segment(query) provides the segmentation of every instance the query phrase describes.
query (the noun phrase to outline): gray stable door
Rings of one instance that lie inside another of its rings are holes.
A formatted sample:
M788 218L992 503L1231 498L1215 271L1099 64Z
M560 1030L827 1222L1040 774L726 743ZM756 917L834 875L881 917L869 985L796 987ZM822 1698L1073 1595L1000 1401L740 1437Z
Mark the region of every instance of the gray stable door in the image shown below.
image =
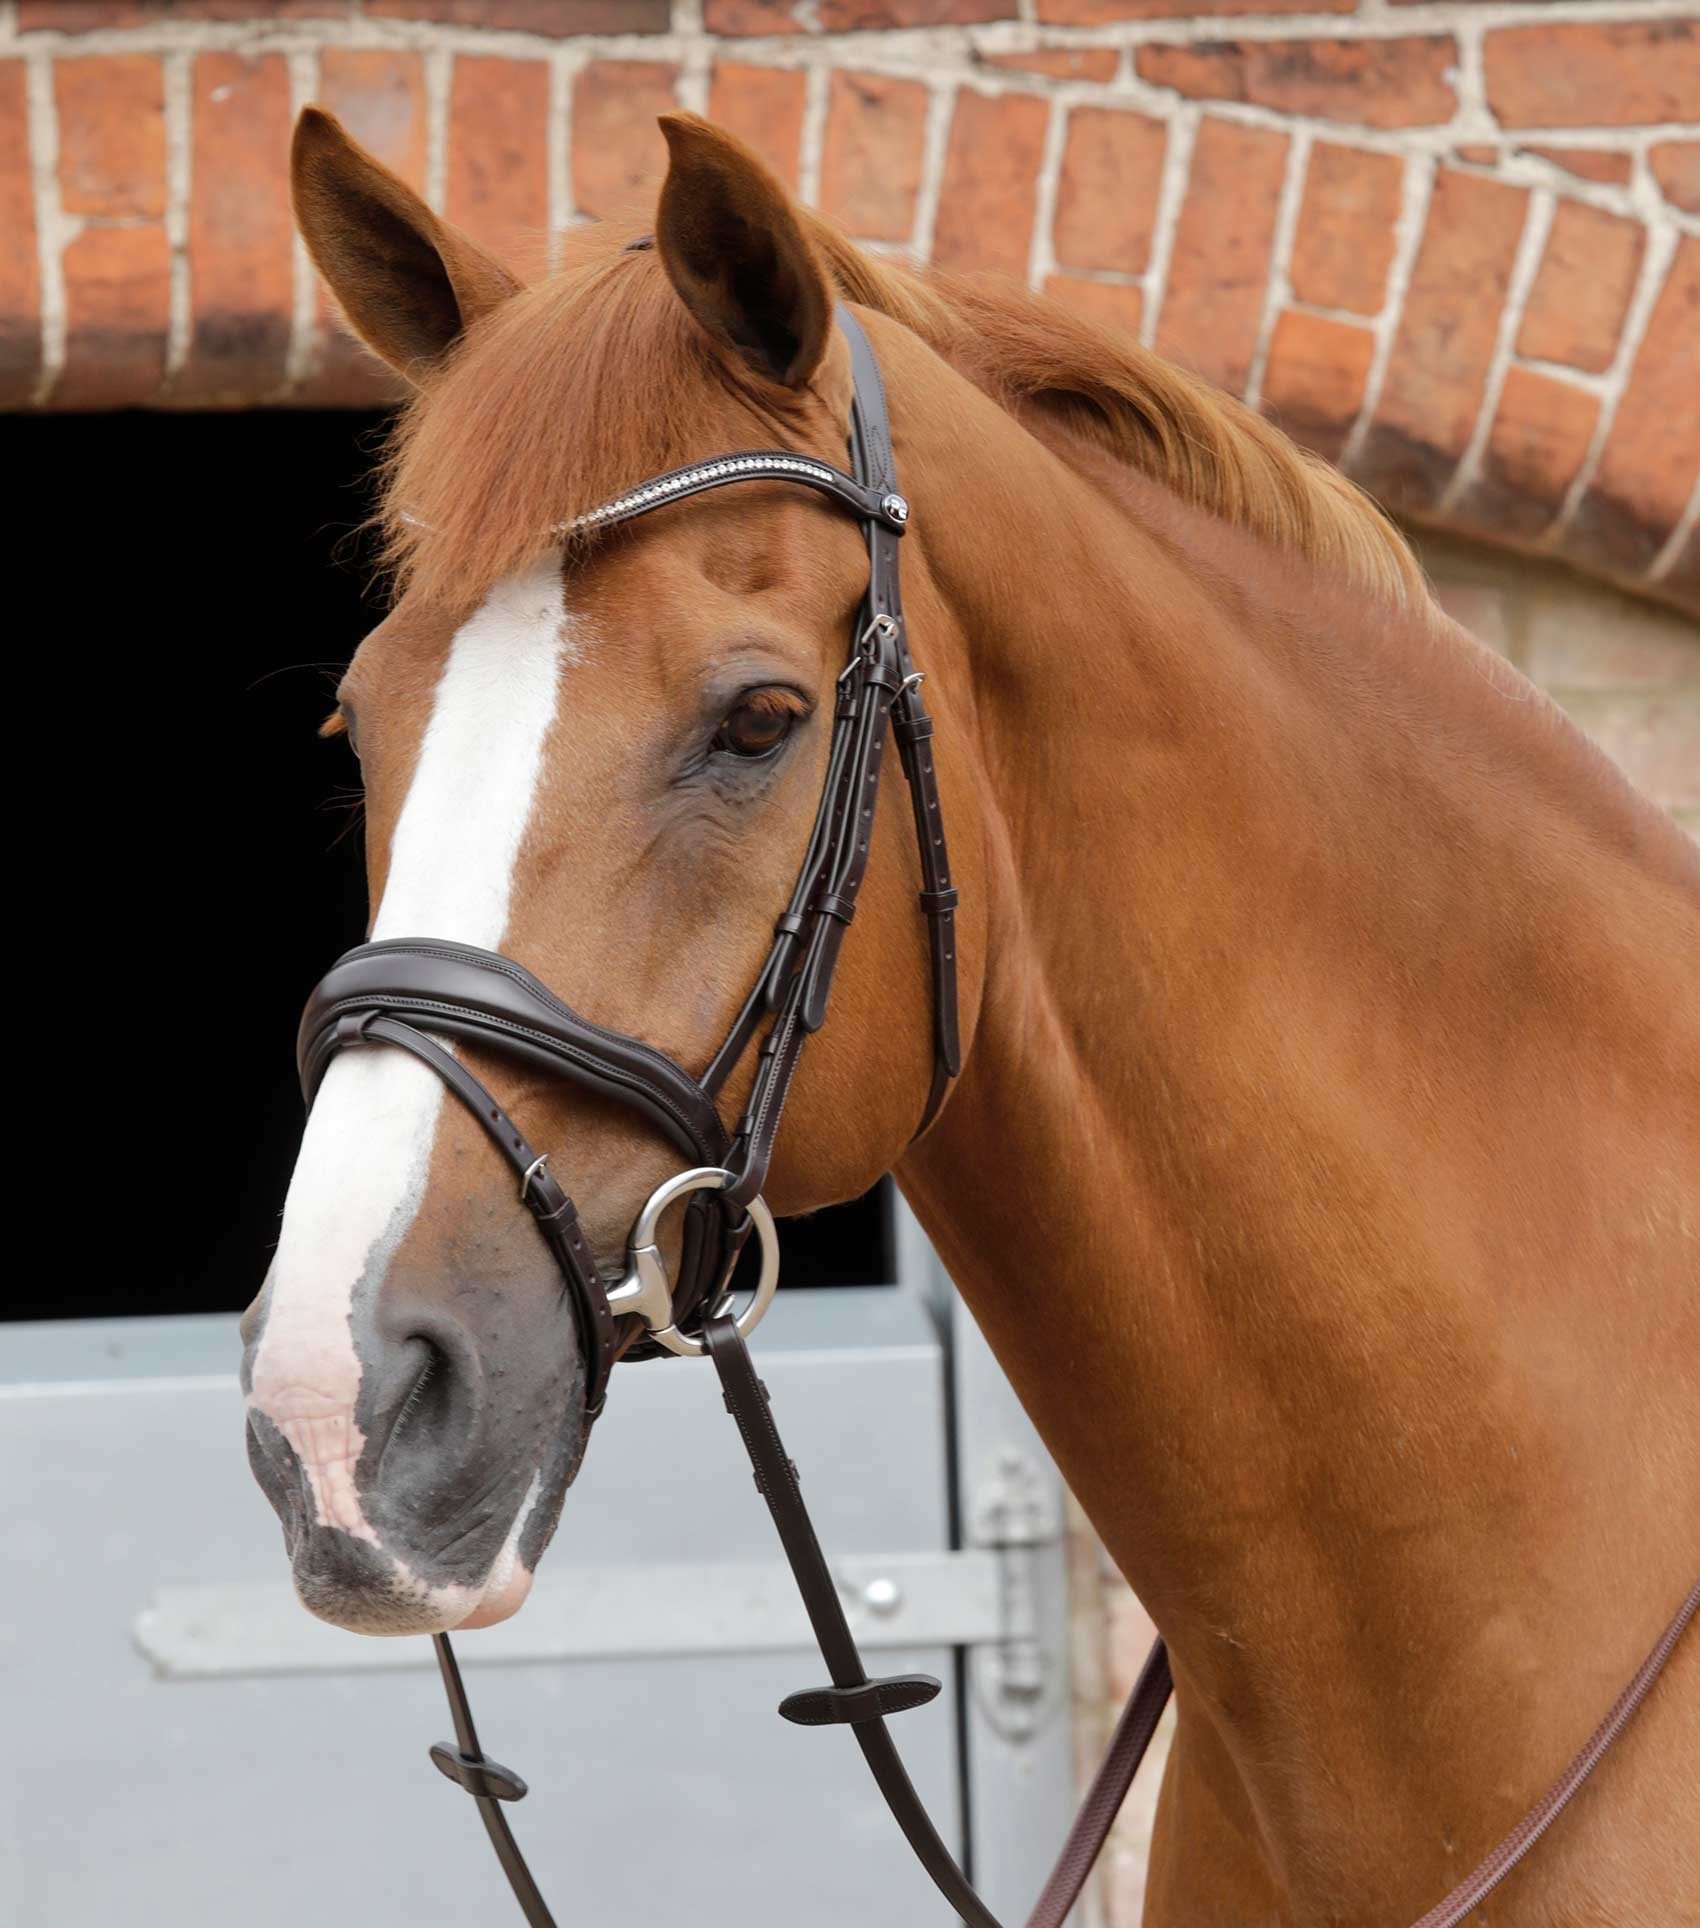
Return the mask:
M399 1927L518 1920L470 1801L431 1769L425 1748L450 1731L426 1640L368 1640L323 1626L293 1604L276 1527L242 1454L232 1317L0 1326L0 1702L7 1716L0 1793L0 1923L6 1928ZM529 1606L507 1626L457 1638L487 1750L526 1776L534 1792L509 1815L563 1928L808 1922L811 1928L949 1920L890 1820L849 1734L789 1727L773 1711L783 1694L824 1678L710 1366L682 1360L623 1369ZM1020 1916L1067 1824L1071 1767L1059 1483L912 1221L903 1221L900 1286L782 1294L753 1345L870 1665L939 1674L946 1693L893 1724L911 1771L947 1838L964 1847L993 1905Z

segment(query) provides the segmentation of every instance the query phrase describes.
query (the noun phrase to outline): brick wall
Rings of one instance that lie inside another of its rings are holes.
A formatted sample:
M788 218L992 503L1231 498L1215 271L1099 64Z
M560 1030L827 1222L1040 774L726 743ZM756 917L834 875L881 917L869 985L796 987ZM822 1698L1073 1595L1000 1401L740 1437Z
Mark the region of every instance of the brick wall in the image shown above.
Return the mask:
M751 138L802 191L864 239L958 267L1008 272L1134 332L1268 409L1405 513L1570 559L1700 609L1700 24L1693 0L271 0L14 0L0 6L0 406L368 401L384 382L339 335L288 227L282 159L293 109L319 99L459 222L537 266L571 224L646 198L661 159L653 114L677 102L710 112Z
M1700 27L1690 0L617 0L176 0L20 0L0 5L0 407L366 403L388 392L373 364L342 337L289 226L283 162L292 112L320 100L457 222L535 269L567 228L651 196L662 154L652 116L676 102L711 113L754 141L797 188L869 244L1024 278L1245 393L1408 515L1571 562L1700 609ZM1700 836L1700 631L1561 568L1437 537L1424 553L1446 606L1556 695L1653 796ZM1087 1767L1144 1654L1149 1623L1079 1521L1073 1539L1078 1730ZM1135 1928L1155 1775L1124 1814L1090 1907L1103 1928Z

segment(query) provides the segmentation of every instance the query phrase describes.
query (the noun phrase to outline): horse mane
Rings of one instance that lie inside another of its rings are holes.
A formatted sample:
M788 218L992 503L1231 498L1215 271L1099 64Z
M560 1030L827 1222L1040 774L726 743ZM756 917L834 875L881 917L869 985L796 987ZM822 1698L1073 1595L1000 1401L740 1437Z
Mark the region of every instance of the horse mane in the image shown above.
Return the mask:
M385 557L401 584L462 604L535 558L574 515L665 469L722 452L701 445L704 389L727 390L728 374L670 287L654 250L631 246L634 230L610 225L579 231L558 274L518 294L475 325L438 375L396 417L383 464L380 515ZM1008 410L1040 412L1131 465L1185 501L1396 605L1425 601L1422 572L1399 530L1357 486L1238 401L1126 338L1011 284L973 281L866 254L821 217L804 210L805 224L842 297L901 323ZM754 441L773 441L776 431L747 397Z

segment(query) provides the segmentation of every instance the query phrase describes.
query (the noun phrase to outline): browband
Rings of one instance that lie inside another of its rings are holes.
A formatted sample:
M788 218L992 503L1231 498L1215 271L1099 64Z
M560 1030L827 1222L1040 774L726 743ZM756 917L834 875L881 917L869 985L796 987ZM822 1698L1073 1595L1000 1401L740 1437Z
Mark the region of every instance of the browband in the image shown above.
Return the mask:
M833 498L863 521L882 521L900 534L909 514L906 502L893 489L863 482L826 463L810 458L773 451L741 451L703 463L685 465L552 528L550 534L560 540L575 532L593 530L631 520L668 503L734 483L755 480L781 480L795 482Z

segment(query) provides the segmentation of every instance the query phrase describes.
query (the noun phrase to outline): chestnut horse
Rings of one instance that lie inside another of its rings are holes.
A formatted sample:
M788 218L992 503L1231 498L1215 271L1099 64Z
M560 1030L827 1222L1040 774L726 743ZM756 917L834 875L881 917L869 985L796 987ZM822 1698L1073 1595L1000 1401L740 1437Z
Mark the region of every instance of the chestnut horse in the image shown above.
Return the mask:
M893 1170L1091 1519L1169 1641L1179 1707L1152 1855L1149 1923L1405 1923L1443 1894L1535 1801L1628 1679L1700 1569L1700 855L1531 685L1438 612L1400 535L1350 485L1235 403L1131 343L1019 291L964 286L856 252L731 139L688 115L662 122L672 158L653 233L576 231L554 278L526 287L313 111L296 137L295 202L312 255L361 336L415 385L385 473L398 600L343 679L339 715L364 763L373 932L502 948L589 1016L701 1071L757 972L799 863L822 784L833 683L868 566L854 521L797 489L762 483L696 498L594 540L560 537L571 517L674 464L757 444L843 461L850 387L833 301L853 303L883 366L912 528L904 547L909 627L927 685L958 884L965 1065L939 1117L917 1138L931 1074L930 981L905 804L886 798L830 1021L803 1062L768 1191L782 1214L850 1197ZM382 1047L337 1058L310 1117L271 1273L245 1324L250 1447L309 1607L344 1626L391 1633L485 1624L517 1609L557 1521L586 1430L579 1344L553 1261L476 1124L411 1057ZM1661 1928L1700 1920L1700 1640L1689 1640L1584 1796L1478 1919ZM534 1145L552 1148L609 1272L636 1208L678 1159L634 1114L466 1048Z

